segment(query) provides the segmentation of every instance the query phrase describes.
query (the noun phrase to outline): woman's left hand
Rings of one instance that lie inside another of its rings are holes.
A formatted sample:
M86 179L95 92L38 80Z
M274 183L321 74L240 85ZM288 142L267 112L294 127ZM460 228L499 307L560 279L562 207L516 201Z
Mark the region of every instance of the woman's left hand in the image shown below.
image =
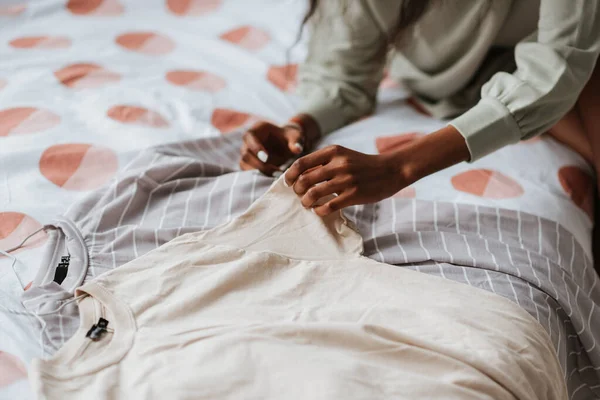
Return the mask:
M322 149L296 160L286 172L284 177L286 185L293 186L293 190L301 197L301 201L304 207L313 209L321 217L346 207L359 204L373 203L389 197L396 193L411 183L406 177L403 164L396 153L392 153L377 155L368 155L348 149L338 145L334 145ZM332 194L338 195L325 203L315 206L318 200Z

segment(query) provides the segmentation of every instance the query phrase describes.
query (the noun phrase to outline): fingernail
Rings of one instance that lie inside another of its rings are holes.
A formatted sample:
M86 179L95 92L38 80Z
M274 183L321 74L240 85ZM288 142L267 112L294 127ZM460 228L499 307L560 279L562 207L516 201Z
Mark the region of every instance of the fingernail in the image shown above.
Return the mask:
M294 145L301 153L303 150L303 145L299 143L295 143Z
M275 171L272 175L274 178L279 178L283 173L279 171ZM285 184L285 179L284 182Z
M314 208L310 208L311 212L314 214L316 214L316 212Z
M288 187L290 187L290 185L288 185L286 180L285 179L285 175L283 178L283 186Z
M257 154L258 159L264 163L267 162L268 158L268 156L266 152L262 150L260 150Z

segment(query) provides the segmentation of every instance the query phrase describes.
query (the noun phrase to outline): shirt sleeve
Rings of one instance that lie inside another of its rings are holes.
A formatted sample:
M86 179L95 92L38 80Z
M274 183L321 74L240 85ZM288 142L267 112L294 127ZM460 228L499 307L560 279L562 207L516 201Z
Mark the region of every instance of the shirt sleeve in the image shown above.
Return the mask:
M386 33L375 20L367 0L327 0L319 3L319 8L309 26L310 34L307 60L300 66L298 92L302 99L300 111L312 116L318 124L322 134L326 134L343 126L373 111L376 103L376 95L379 84L382 79L387 47Z
M599 53L600 31L600 9L599 0L542 0L537 35L534 40L521 42L515 47L515 60L518 68L513 74L498 73L482 87L481 100L477 105L449 123L465 137L472 162L506 145L535 136L548 130L574 106L593 70Z

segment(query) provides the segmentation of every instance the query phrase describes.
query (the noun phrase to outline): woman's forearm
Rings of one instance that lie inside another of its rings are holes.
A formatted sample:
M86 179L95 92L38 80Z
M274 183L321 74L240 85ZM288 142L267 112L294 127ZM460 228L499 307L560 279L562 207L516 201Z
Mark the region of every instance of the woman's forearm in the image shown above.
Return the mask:
M464 138L454 126L447 126L412 143L398 152L397 155L398 164L402 169L400 172L403 177L407 181L412 183L427 176L456 164L470 159L470 153Z

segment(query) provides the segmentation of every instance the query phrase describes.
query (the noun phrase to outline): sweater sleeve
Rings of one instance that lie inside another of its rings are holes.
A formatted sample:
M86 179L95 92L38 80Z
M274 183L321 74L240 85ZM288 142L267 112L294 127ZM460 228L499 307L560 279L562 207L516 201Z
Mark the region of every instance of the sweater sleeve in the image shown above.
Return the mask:
M331 132L373 111L376 101L377 90L383 75L387 46L386 34L374 18L367 0L329 0L320 2L316 15L309 25L310 33L308 56L304 64L300 66L298 92L302 98L300 112L310 115L317 121L323 135Z
M600 50L600 0L542 0L537 35L534 41L525 41L518 44L515 49L516 70L513 74L497 73L482 89L480 103L449 123L465 137L472 162L506 145L535 136L548 130L574 106L593 70Z

